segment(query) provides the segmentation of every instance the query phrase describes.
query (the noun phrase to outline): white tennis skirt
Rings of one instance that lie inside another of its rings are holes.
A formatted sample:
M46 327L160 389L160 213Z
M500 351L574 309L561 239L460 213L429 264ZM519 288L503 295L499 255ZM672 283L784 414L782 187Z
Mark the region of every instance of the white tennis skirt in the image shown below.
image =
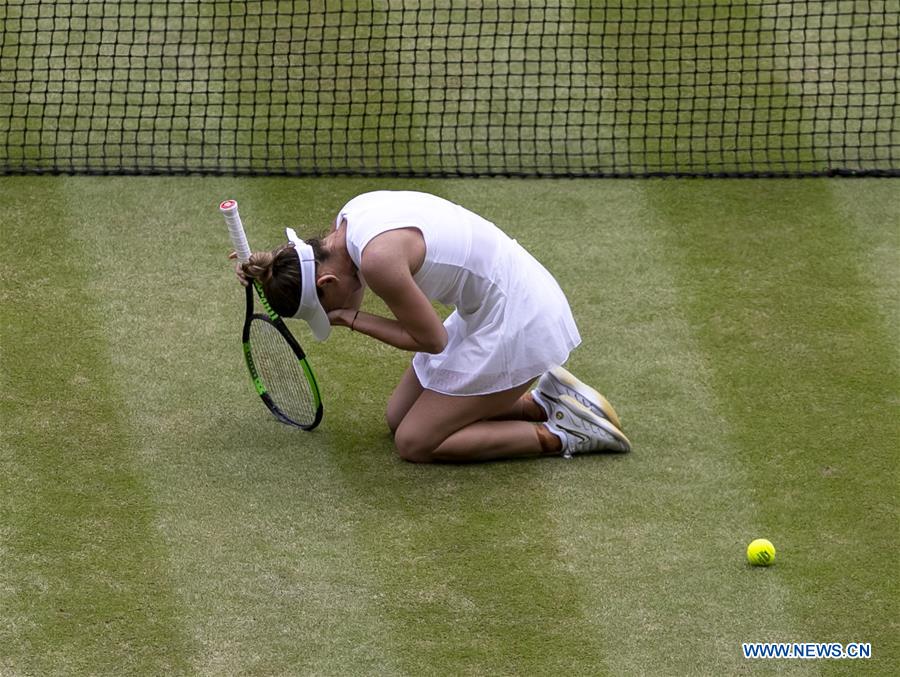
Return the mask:
M450 395L469 396L503 391L528 383L547 371L566 362L570 353L581 341L568 301L553 276L519 244L513 241L506 256L498 257L489 285L484 285L485 293L482 303L469 312L457 308L444 322L449 342L440 354L416 353L412 366L423 388Z

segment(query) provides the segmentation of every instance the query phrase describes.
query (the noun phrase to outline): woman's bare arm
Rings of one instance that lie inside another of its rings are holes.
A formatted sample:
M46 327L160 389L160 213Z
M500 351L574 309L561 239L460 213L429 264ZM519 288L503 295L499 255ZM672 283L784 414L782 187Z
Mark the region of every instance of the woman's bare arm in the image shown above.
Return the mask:
M395 319L387 318L346 308L329 314L333 323L345 325L395 347L406 350L433 353L441 353L447 342L447 333L440 318L427 298L413 280L413 271L421 265L424 254L424 241L418 230L397 230L386 232L371 241L363 253L361 270L368 285L389 307Z

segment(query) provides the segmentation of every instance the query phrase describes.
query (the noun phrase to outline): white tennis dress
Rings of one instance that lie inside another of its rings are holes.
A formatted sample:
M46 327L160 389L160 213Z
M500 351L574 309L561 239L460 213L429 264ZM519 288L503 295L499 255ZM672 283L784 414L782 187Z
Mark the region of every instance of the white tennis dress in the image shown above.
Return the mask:
M339 212L337 223L347 220L346 242L349 255L358 268L366 245L376 236L392 229L415 228L422 233L426 247L425 260L413 279L429 299L456 308L444 323L449 341L441 354L416 353L412 364L422 387L449 395L480 395L509 389L528 382L550 369L563 364L581 340L566 298L552 275L516 242L491 223L467 209L431 194L406 191L375 191L353 198Z

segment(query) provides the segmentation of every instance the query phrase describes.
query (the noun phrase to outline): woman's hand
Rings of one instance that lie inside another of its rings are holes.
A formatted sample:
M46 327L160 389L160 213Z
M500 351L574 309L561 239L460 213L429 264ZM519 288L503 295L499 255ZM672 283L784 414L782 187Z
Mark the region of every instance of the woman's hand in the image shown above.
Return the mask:
M332 326L342 326L351 327L354 320L358 312L356 309L350 308L341 308L328 312L327 315Z
M249 285L249 281L244 275L241 263L237 262L235 266L235 273L237 278L241 285L245 287ZM231 260L237 260L237 254L234 250L227 256Z

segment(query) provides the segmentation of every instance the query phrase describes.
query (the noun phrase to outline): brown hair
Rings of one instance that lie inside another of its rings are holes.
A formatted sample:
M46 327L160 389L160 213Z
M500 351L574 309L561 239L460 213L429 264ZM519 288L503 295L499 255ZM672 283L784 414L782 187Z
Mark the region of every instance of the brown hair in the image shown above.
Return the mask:
M262 286L265 295L273 310L283 317L291 317L298 311L301 291L301 279L299 261L293 245L289 243L275 248L269 252L253 252L248 262L242 264L243 273L249 280L258 280ZM305 241L312 247L317 264L328 258L328 252L323 249L320 240L316 238L310 238Z

